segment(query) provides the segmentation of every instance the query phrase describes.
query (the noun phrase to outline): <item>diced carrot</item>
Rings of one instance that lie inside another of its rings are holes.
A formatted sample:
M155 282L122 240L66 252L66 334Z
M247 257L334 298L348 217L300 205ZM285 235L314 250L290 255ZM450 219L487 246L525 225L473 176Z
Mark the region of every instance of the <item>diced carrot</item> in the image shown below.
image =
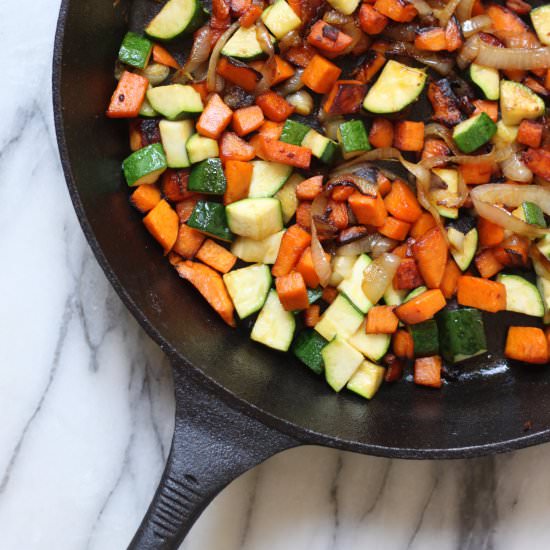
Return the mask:
M521 42L522 47L527 48L540 46L540 44L535 35L530 31L528 26L520 17L510 10L503 6L492 4L486 8L486 14L490 17L493 29L492 33L505 42L511 37Z
M142 135L139 126L139 119L129 120L129 143L131 151L136 151L143 147L142 140Z
M329 286L328 286L323 289L322 298L326 303L330 304L335 300L338 295L338 291L335 287Z
M168 169L161 175L161 190L165 198L171 202L177 203L187 198L194 196L195 193L188 191L189 169Z
M227 324L233 327L236 326L234 319L234 307L226 288L221 275L211 268L203 264L187 260L176 264L175 267L180 277L189 281L202 295Z
M253 166L250 162L237 161L233 160L228 160L225 164L226 188L224 196L224 204L229 204L245 198L248 196L248 192L252 176Z
M536 149L540 147L544 128L542 123L526 119L524 119L520 124L518 131L517 140L520 143L529 147Z
M548 362L549 356L548 342L542 329L534 327L511 326L508 331L505 349L505 356L510 359L536 364L543 364Z
M357 191L349 197L348 202L357 220L360 224L378 227L382 226L386 220L387 214L385 203L379 194L374 197L361 194L361 193Z
M237 261L237 257L225 248L211 239L207 239L202 245L196 254L196 258L216 270L222 273L226 273L231 270Z
M305 229L310 230L311 226L311 202L307 201L300 203L296 211L296 223L300 226Z
M478 99L473 101L473 105L475 106L475 109L471 116L475 116L483 112L487 114L494 122L498 122L498 102L494 101L482 100Z
M550 90L550 69L548 69L546 73L545 82L545 87L549 92Z
M527 267L529 260L529 251L530 243L529 239L513 234L503 240L500 244L493 248L494 255L501 264L511 267Z
M410 248L408 243L404 243L400 245L399 245L392 250L392 254L396 255L402 259L413 256L412 255L412 253L411 248ZM408 257L409 252L411 252L411 253Z
M267 139L279 140L284 126L284 124L280 122L275 122L266 120L259 129L258 133L263 137Z
M296 271L302 274L303 277L306 284L309 288L317 288L320 283L319 278L315 270L313 263L311 251L311 247L308 246L304 251L301 256L296 266ZM330 260L330 255L325 252L325 256L329 262Z
M361 103L364 98L366 91L366 85L357 80L337 80L334 84L323 106L323 110L330 115L339 115L356 113L360 111L361 107Z
M392 334L398 329L399 320L392 310L395 309L391 306L374 306L369 311L367 316L366 329L366 334Z
M447 265L448 251L447 242L441 231L438 227L434 227L418 240L413 246L413 253L421 275L425 282L428 288L439 288Z
M391 191L384 199L386 209L390 214L403 221L410 223L416 222L422 214L422 210L414 192L406 183L400 180L394 180Z
M260 128L264 121L264 116L260 106L253 106L242 108L235 111L234 110L232 124L233 128L237 134L241 137L254 131Z
M172 249L175 252L185 259L192 259L200 248L206 238L204 234L190 227L185 224L181 224L179 227L177 238Z
M329 216L329 222L335 227L339 230L345 229L349 224L349 219L347 206L345 203L329 200L328 204Z
M404 365L404 361L393 354L388 353L384 356L383 361L387 367L386 372L384 377L384 381L390 383L400 380L403 374Z
M462 275L458 281L457 300L460 305L475 307L484 311L495 312L501 311L506 309L506 289L503 284L485 279L466 275Z
M480 162L478 163L473 163L463 164L459 166L459 170L465 183L468 184L474 184L489 183L495 165L491 162Z
M276 278L287 274L295 267L303 252L311 244L311 235L298 225L292 225L287 229L283 235L277 257L272 269L272 273Z
M359 21L361 29L368 35L374 35L379 34L384 30L388 23L388 18L376 10L370 5L366 3L363 3L359 11Z
M451 151L444 141L439 139L429 138L425 140L421 160L424 160L430 158L444 156L449 156L451 153Z
M257 155L266 160L300 168L305 169L309 168L311 161L312 152L309 148L303 147L277 140L268 139L261 136L255 136L255 145Z
M406 1L408 0L377 0L374 7L378 12L395 21L400 22L408 22L413 20L418 13L414 6Z
M383 53L376 51L372 46L371 49L367 51L365 60L359 69L354 74L355 79L366 84L371 82L376 75L382 68L385 64L386 58Z
M262 13L262 8L258 5L252 4L245 13L240 16L239 21L242 27L248 28L255 24L257 20L261 17Z
M301 0L288 0L289 5L296 14L297 16L301 18L302 16L302 9Z
M295 108L291 105L281 96L275 92L270 90L256 97L256 104L262 109L264 116L270 120L277 122L283 122L293 113Z
M452 126L456 125L462 121L464 117L460 109L460 103L452 88L448 79L441 79L436 81L431 81L428 86L427 96L434 112L431 118L436 122L441 123L448 126Z
M436 226L435 220L431 214L427 212L423 212L416 222L411 227L410 235L413 239L417 239L421 237L427 233L431 229Z
M479 15L483 15L487 13L484 6L482 0L475 0L472 9L472 14L471 12L472 17Z
M450 18L445 29L445 35L447 46L447 51L453 52L459 49L464 43L464 39L461 27L455 15Z
M394 145L395 147L403 151L422 151L424 144L424 122L403 121L399 121L395 124Z
M491 278L503 269L504 265L499 262L494 253L492 249L485 249L479 252L475 258L475 263L476 267L480 274L484 278Z
M529 88L534 92L545 97L549 95L549 93L543 85L536 79L530 76L528 76L523 79L522 83Z
M384 198L391 190L391 182L380 170L377 175L377 182L376 180L378 192Z
M174 211L166 200L162 199L157 204L143 219L146 228L161 245L167 254L171 250L177 238L179 225L178 214Z
M254 159L256 155L255 148L232 132L227 131L223 133L219 142L219 155L223 163L225 163L230 160L248 161Z
M411 290L423 285L424 282L420 274L416 261L412 258L405 258L400 262L394 280L394 287L398 290Z
M352 37L320 19L311 27L308 35L307 40L311 45L321 50L332 53L339 53L346 49L353 41Z
M383 225L377 228L378 232L383 235L389 238L394 240L401 241L405 240L409 231L412 225L398 219L388 215Z
M414 366L414 384L435 388L440 388L442 384L441 377L441 373L442 361L440 356L433 356L429 357L416 358Z
M217 140L231 121L234 112L226 105L218 94L212 94L198 120L196 127L197 132L204 136Z
M550 181L550 151L543 149L535 149L529 148L523 155L523 160L529 169L542 178Z
M175 207L180 223L186 223L190 217L198 201L204 198L204 195L197 194L193 196L185 199L176 203Z
M343 202L347 201L349 197L355 193L355 189L350 186L337 186L332 190L331 194L331 198L335 201L339 202Z
M312 58L302 74L302 82L313 91L321 94L328 93L341 74L342 69L321 56L316 54Z
M312 304L305 310L303 315L304 323L306 327L312 328L319 322L320 318L320 306L317 304Z
M526 78L527 74L528 73L524 70L518 69L504 69L503 72L507 79L512 81L521 82Z
M217 65L216 72L225 79L249 92L253 92L263 75L260 72L241 62L232 58L222 57Z
M153 60L157 63L179 70L180 66L176 59L163 47L158 44L154 44L152 51Z
M445 307L446 301L440 289L432 289L424 292L397 307L395 311L400 320L407 324L416 324L432 318L436 313Z
M149 80L141 75L127 71L124 71L111 98L109 106L106 112L106 116L110 118L132 118L138 116L149 85Z
M284 54L284 58L292 64L302 68L306 68L310 63L316 54L316 50L311 46L305 42L297 46L293 46L287 50Z
M295 71L291 64L287 62L278 55L275 55L274 58L276 68L275 69L275 76L271 85L274 86L286 80L294 75Z
M437 52L447 49L447 44L445 30L440 27L429 27L427 28L422 28L417 31L414 42L415 47L420 50Z
M504 229L500 226L484 218L480 217L478 219L477 226L480 244L483 247L492 247L501 243L504 239Z
M414 359L414 342L412 337L410 333L406 330L400 329L393 335L392 340L392 346L393 352L398 358L407 359Z
M393 124L390 120L383 118L375 118L369 133L369 141L374 148L392 147L394 136L394 129Z
M288 311L302 310L307 308L309 305L307 290L303 277L299 272L293 271L287 274L277 277L275 282L276 290L283 308Z
M136 209L143 213L146 213L155 207L161 199L161 195L160 191L156 185L145 185L139 185L132 194L130 201Z
M443 294L446 299L450 299L454 297L457 291L458 281L462 274L460 269L452 258L449 258L447 261L446 267L439 287Z
M209 91L205 80L201 82L194 82L190 84L193 89L200 95L203 102L204 104L207 100L209 95Z
M312 201L322 191L323 185L323 181L324 177L321 175L317 176L314 176L299 183L296 189L296 195L299 200L307 200Z

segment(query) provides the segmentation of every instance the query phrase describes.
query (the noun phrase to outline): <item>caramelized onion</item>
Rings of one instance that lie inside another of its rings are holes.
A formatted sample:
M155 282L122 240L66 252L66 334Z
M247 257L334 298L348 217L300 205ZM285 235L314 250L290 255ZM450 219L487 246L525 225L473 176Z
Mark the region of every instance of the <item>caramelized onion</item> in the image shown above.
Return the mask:
M435 123L431 122L433 123L428 123L425 127L425 133L424 131L425 138L436 137L442 139L450 150L452 151L454 155L459 155L459 151L452 137L451 130L447 127L439 123Z
M456 58L456 62L460 69L464 69L475 60L480 48L480 42L479 36L476 34L466 40L466 41L459 52Z
M439 9L432 11L439 21L441 26L446 26L449 20L450 20L454 13L461 0L449 0L445 7L439 10Z
M322 193L317 196L312 203L310 215L311 217L311 237L312 235L311 245L312 261L314 269L319 279L321 286L327 286L332 274L332 269L330 261L326 258L324 250L319 240L317 232L317 218L322 216L326 208L328 201L326 194Z
M475 59L478 64L499 69L525 70L544 69L550 67L550 47L532 48L503 48L492 46L482 41L479 41L479 50Z
M301 68L297 68L294 74L276 89L278 93L285 97L290 94L298 91L304 87L304 84L302 80L302 75L305 70Z
M424 0L410 0L410 2L415 8L419 14L421 16L425 16L429 15L433 13L433 11L429 4Z
M364 178L354 174L348 173L341 173L330 178L326 186L326 190L330 193L335 187L344 186L349 186L354 187L363 194L376 197L378 191L376 183L371 182Z
M530 183L533 179L533 172L521 161L520 154L516 152L510 155L509 158L502 161L500 165L503 175L510 180L525 183Z
M382 297L388 287L392 282L401 260L399 256L389 253L384 253L365 268L362 285L362 290L372 304L376 304Z
M474 35L480 31L489 29L492 25L492 21L489 16L485 15L479 15L470 19L463 21L462 26L462 31L465 37L468 38L473 35Z
M461 22L471 18L472 10L475 0L461 0L455 11L456 16Z
M411 57L445 76L450 74L454 66L454 62L452 57L420 50L410 43L406 42L396 42L388 48L387 53L398 55L403 55Z
M195 71L203 64L207 62L211 50L210 37L210 29L208 25L205 25L196 32L190 55L183 67L176 71L172 78L172 82L184 84L189 81Z
M397 245L397 242L378 233L373 233L338 248L336 252L338 256L356 256L365 253L371 254L375 259L382 254L391 250Z
M218 82L217 78L216 70L221 51L231 36L237 31L240 26L239 22L235 21L222 35L217 42L211 54L208 66L208 70L206 80L208 91L216 91Z
M513 152L510 146L499 148L500 149L495 148L489 153L482 155L467 155L441 156L433 157L422 160L419 164L425 168L430 169L439 165L448 163L463 164L490 163L489 162L499 163L509 158Z

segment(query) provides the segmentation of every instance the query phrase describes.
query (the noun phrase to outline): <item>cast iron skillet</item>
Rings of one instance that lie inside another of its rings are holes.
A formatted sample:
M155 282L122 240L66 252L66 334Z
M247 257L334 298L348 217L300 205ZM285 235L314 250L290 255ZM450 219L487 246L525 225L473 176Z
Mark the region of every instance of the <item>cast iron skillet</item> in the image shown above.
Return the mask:
M338 395L289 355L272 352L250 341L246 332L232 331L221 321L194 289L179 279L141 223L140 216L129 206L128 191L120 175L120 162L128 153L126 124L106 119L103 114L113 88L113 60L127 25L124 4L113 10L112 0L63 0L57 30L53 67L53 92L56 129L61 159L72 200L84 232L107 277L131 312L172 361L176 392L176 420L172 448L160 485L140 527L129 547L135 549L172 549L178 546L204 508L222 488L239 475L277 452L300 445L321 445L392 458L453 458L478 456L521 448L550 440L550 389L548 371L537 367L507 364L497 350L503 350L506 323L533 324L527 317L507 314L491 318L487 324L490 348L496 352L447 373L451 382L438 391L416 387L409 381L384 386L374 401L368 403L346 392Z

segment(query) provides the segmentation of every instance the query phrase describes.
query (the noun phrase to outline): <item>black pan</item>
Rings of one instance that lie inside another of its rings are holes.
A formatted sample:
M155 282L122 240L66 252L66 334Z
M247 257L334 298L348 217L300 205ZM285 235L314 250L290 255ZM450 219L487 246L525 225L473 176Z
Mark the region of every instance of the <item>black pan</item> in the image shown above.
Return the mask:
M171 453L157 493L130 547L134 549L176 548L208 502L235 477L278 452L299 445L321 445L392 458L457 458L479 456L521 448L550 440L550 371L527 365L508 365L501 355L507 323L532 323L521 315L496 315L486 321L492 354L461 367L448 369L449 382L439 391L414 386L410 380L384 386L371 403L347 393L333 394L323 381L289 355L275 353L250 341L246 332L232 331L221 321L194 289L179 279L141 223L140 215L129 206L127 189L121 177L120 162L128 153L126 124L102 116L113 88L113 60L127 25L125 3L114 9L112 0L63 0L58 24L53 65L53 96L58 144L69 191L84 232L98 260L116 291L149 335L155 339L172 361L176 388L176 424Z

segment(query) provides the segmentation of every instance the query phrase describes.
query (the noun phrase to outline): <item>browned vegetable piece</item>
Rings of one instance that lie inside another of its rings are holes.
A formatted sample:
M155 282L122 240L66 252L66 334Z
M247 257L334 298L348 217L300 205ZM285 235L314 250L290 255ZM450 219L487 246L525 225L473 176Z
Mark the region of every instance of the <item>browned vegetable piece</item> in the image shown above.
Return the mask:
M454 126L461 122L464 118L459 108L459 101L452 89L447 79L440 79L439 81L430 83L428 89L428 98L434 111L433 120L450 126Z

